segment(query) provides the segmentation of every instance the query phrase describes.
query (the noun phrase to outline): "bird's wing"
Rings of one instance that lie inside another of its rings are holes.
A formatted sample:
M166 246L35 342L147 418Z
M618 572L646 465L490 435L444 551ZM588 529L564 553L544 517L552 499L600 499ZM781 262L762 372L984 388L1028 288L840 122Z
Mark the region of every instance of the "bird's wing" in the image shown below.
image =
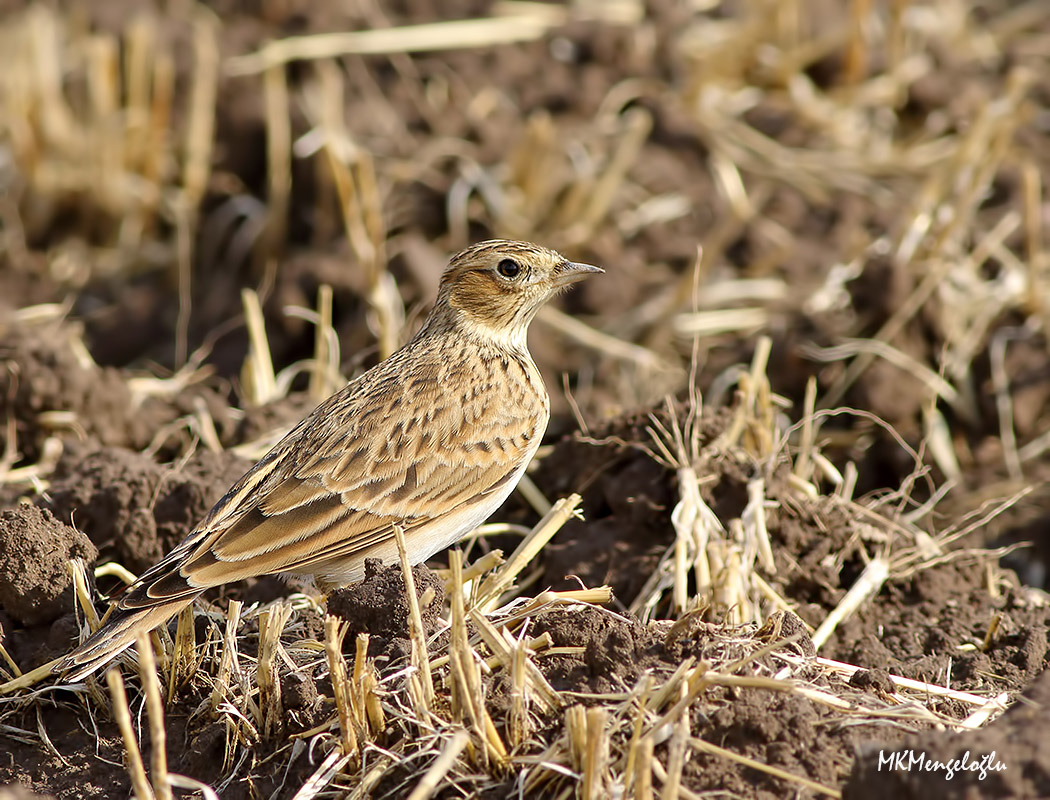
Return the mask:
M400 525L408 537L413 529L483 499L513 479L536 449L547 421L545 396L523 402L520 394L505 398L466 382L463 390L450 393L440 380L418 384L401 381L363 387L351 385L319 407L230 489L191 535L166 558L144 574L120 604L131 609L198 593L204 588L253 576L286 572L309 572L311 565L352 556L393 538L394 525ZM367 404L355 399L364 394Z

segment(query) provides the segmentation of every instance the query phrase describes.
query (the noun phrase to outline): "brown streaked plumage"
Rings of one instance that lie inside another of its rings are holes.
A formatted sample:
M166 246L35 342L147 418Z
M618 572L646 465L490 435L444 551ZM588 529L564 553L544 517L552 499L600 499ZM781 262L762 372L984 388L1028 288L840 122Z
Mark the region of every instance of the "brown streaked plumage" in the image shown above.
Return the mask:
M108 622L55 667L73 680L86 676L133 644L138 634L163 624L210 587L250 577L278 573L311 574L324 589L361 580L365 558L398 559L393 527L401 525L413 565L451 544L485 520L511 492L540 443L549 417L549 398L526 346L526 329L539 308L561 289L601 269L571 262L554 251L524 242L492 240L471 247L454 256L442 278L436 304L418 334L404 347L323 402L234 485L181 544L125 591Z

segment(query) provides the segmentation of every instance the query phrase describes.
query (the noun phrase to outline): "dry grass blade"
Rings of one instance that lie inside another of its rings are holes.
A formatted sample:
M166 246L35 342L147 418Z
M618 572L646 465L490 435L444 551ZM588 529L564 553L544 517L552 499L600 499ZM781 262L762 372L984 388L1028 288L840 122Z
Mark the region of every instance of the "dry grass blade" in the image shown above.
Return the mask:
M819 650L831 635L839 624L855 612L858 608L877 594L890 574L890 563L881 557L871 561L860 576L832 612L826 617L812 637L814 646Z
M580 794L582 800L595 800L605 794L604 775L606 766L608 742L608 711L599 706L586 709L586 745Z
M558 500L508 559L495 573L484 580L476 595L478 607L485 609L491 609L499 599L500 595L510 587L515 579L568 520L578 515L576 510L583 498L577 494L573 494L568 497Z
M348 686L345 661L342 654L342 644L345 637L347 625L332 615L325 619L325 639L326 653L341 733L341 752L348 757L355 755L359 752L359 744L353 722L354 715L351 705L351 690Z
M419 692L417 711L420 719L425 719L434 699L434 687L420 610L419 598L416 591L416 586L405 543L403 531L399 525L394 525L394 531L399 554L409 611L410 635L412 646L412 664L418 670ZM410 676L410 682L416 679L416 676Z
M511 701L507 719L507 726L512 751L523 747L530 737L529 696L526 689L526 666L529 655L527 647L524 643L518 642L514 647L511 659L510 670L510 695Z
M291 164L292 150L292 140L288 85L284 65L272 65L266 69L263 79L266 125L268 194L267 213L264 235L256 240L256 262L260 272L267 261L278 257L284 247L287 234L287 223L292 184Z
M359 738L364 738L368 731L374 736L383 732L386 727L385 714L378 695L379 679L375 665L367 656L369 640L369 634L359 633L356 640L356 648L351 689L353 693L352 710L357 714L354 721L359 731Z
M1005 692L988 699L985 703L962 721L957 727L962 730L975 730L981 727L990 720L1002 713L1009 706L1009 695Z
M190 791L200 792L203 800L220 800L218 795L212 787L197 780L180 774L170 773L169 780L172 786Z
M553 506L547 499L527 474L523 474L516 488L516 490L529 505L535 511L542 517L549 513Z
M651 114L643 108L631 108L623 113L621 124L622 130L621 135L603 173L599 177L588 194L583 208L573 216L575 220L566 233L567 240L574 244L586 241L592 234L595 228L608 213L613 200L624 181L628 170L638 156L651 131L653 122Z
M242 369L242 381L245 391L245 400L249 405L260 406L278 398L277 385L261 304L257 293L250 289L244 289L241 293L249 339L249 353Z
M654 800L652 781L655 743L650 737L644 737L639 743L639 752L634 771L634 800Z
M497 765L506 764L508 753L489 714L484 701L484 692L477 655L469 643L462 586L462 557L460 551L451 551L450 556L450 566L454 588L451 597L451 622L449 654L452 683L452 709L462 719L468 719L480 744L479 761L486 766L493 762Z
M140 634L136 642L139 659L139 670L146 699L147 716L149 720L152 784L157 800L172 800L171 785L168 778L166 742L167 736L164 720L163 704L153 647L148 634Z
M198 212L210 177L215 123L215 105L219 82L219 32L218 19L211 10L199 5L194 8L193 22L194 37L194 70L186 116L184 157L181 176L182 190L174 204L177 233L177 261L179 306L175 336L176 348L175 363L180 366L186 363L188 335L192 305L192 259Z
M676 722L674 723L668 749L667 765L663 791L661 794L662 800L673 800L679 797L683 788L681 784L683 771L687 754L686 745L688 741L690 727L688 709L682 706L679 711Z
M318 317L315 326L315 335L314 356L308 391L311 397L319 403L335 391L339 385L336 379L341 379L339 372L339 350L338 337L332 326L332 310L333 297L332 288L324 283L318 290Z
M833 347L825 348L806 346L804 351L808 357L824 362L838 361L864 354L882 358L914 376L938 396L948 403L965 419L973 420L975 412L965 401L953 385L942 376L917 360L888 343L877 340L846 340Z
M11 672L15 678L21 677L23 674L21 670L4 645L0 641L0 655L10 668Z
M488 573L505 563L502 551L497 549L490 551L463 570L462 577L463 584L467 584ZM458 587L454 587L451 582L451 572L447 570L439 570L438 574L445 579L445 589L447 593ZM496 533L510 532L504 526L498 526L492 530ZM524 529L527 533L529 529Z
M112 668L107 671L106 677L112 700L113 712L124 742L129 774L136 800L154 800L154 793L147 777L141 753L135 735L127 698L125 684L118 668Z
M172 658L172 667L169 673L168 688L168 696L173 696L174 688L188 680L197 670L195 627L192 603L179 613Z
M230 675L239 674L240 670L237 646L236 634L243 605L241 601L230 601L227 611L225 630L219 666L214 682L209 701L211 712L215 714L220 703L231 696Z
M329 753L318 768L295 794L291 800L313 800L330 784L332 780L349 762L352 757L350 753L341 753L338 748Z
M52 436L45 440L40 457L37 462L19 467L9 467L16 460L17 454L16 445L17 437L16 433L9 433L5 445L5 452L0 461L0 485L18 486L24 484L41 491L46 487L46 479L54 472L65 449L61 439ZM14 431L14 418L10 420L9 431Z
M407 800L426 800L433 796L435 790L451 769L469 742L469 734L461 730L455 733L447 742L440 755L428 769L408 796Z
M182 185L187 205L191 208L197 209L204 194L211 168L211 155L214 142L215 104L219 82L219 20L211 10L198 4L193 11L195 68L188 111L185 156L182 175Z
M656 373L678 372L679 368L651 350L600 331L575 318L568 315L551 306L546 306L540 310L536 318L568 338L606 357L627 362L649 372Z
M398 347L405 320L404 306L395 280L387 268L385 249L386 234L382 210L383 204L373 159L369 152L357 146L347 130L343 116L343 74L330 62L322 62L317 65L319 126L324 137L326 161L338 198L347 240L355 257L367 276L367 289L365 297L371 309L378 337L380 356L385 359Z
M673 330L676 335L685 338L707 338L730 333L746 334L760 331L770 323L770 313L762 308L737 308L729 309L700 311L680 314L673 321Z
M263 735L267 736L279 727L283 714L280 681L277 674L277 655L280 648L280 638L292 609L287 604L279 603L259 615L259 656L257 666L257 685L259 689L259 707L261 716L257 724Z
M927 682L919 681L892 674L888 674L889 680L897 686L935 697L947 697L963 703L983 707L989 703L1000 703L999 698L989 698L971 693L951 689L947 687ZM817 657L816 663L847 675L851 676L865 668L836 661L822 657ZM1005 709L1005 705L999 704L999 710Z
M101 621L91 599L89 590L85 564L80 558L69 561L68 565L73 581L75 597L88 623L89 629L92 633L99 628Z
M526 692L534 692L538 701L547 713L554 713L564 705L558 694L528 656L528 651L524 644L519 642L509 643L484 615L476 608L472 608L469 613L471 621L475 624L482 639L500 662L508 669L520 669L522 673L522 683L512 682L515 690L519 689L524 703ZM514 667L520 659L520 665Z
M537 39L557 23L547 15L523 14L510 17L463 20L406 26L379 30L324 34L288 38L270 43L256 53L232 59L227 63L227 72L232 75L256 74L274 66L298 60L318 60L353 54L360 55L423 52L438 50L490 47Z
M63 659L57 658L22 674L0 685L0 696L18 693L54 675L54 667Z

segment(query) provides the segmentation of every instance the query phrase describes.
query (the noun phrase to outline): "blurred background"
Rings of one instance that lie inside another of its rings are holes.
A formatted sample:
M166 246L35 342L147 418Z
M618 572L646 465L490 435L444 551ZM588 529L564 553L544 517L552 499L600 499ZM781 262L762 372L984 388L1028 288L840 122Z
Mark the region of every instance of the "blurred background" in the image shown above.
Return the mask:
M779 408L796 421L805 408L853 407L864 411L825 422L828 455L859 465L861 491L897 486L915 464L873 418L891 426L965 505L1041 482L1047 471L1047 221L1044 184L1050 155L1050 8L1044 3L885 0L458 2L133 2L5 3L0 33L0 298L6 356L23 371L0 398L18 436L6 466L35 462L46 438L64 426L171 458L183 451L194 426L179 423L206 408L218 444L236 443L300 415L318 399L407 340L429 305L448 255L487 236L531 239L607 269L544 313L533 329L532 348L553 392L556 435L585 422L648 406L695 378L710 408L728 402L759 341L771 347L766 369ZM290 410L251 416L289 396Z

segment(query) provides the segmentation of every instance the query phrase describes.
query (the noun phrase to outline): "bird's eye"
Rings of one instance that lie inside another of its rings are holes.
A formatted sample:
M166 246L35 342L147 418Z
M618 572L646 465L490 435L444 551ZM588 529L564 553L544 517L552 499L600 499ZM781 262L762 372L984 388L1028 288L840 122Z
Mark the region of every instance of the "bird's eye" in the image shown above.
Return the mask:
M521 272L521 267L517 261L508 258L500 261L497 267L497 271L502 277L510 279L516 278Z

